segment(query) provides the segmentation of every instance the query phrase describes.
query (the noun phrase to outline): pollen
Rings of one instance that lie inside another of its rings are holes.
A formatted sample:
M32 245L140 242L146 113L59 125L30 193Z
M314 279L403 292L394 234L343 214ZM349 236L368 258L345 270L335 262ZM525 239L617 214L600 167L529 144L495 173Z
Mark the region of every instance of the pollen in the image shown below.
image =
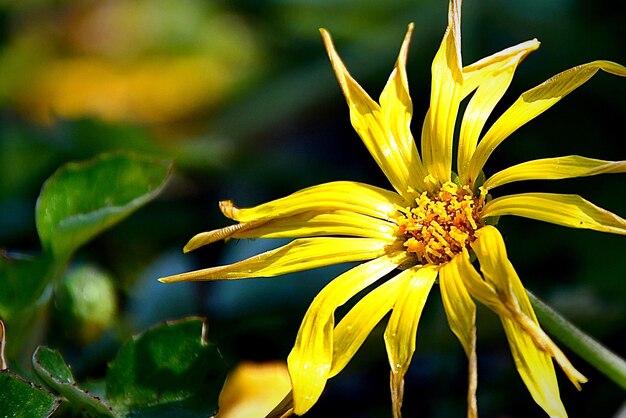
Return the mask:
M404 208L398 218L399 232L404 240L404 246L407 252L414 255L421 264L442 264L448 262L455 255L475 240L475 231L484 225L480 215L485 199L485 193L481 190L480 196L475 196L468 186L459 186L451 182L445 182L438 192L431 194L424 192L415 200L416 206Z

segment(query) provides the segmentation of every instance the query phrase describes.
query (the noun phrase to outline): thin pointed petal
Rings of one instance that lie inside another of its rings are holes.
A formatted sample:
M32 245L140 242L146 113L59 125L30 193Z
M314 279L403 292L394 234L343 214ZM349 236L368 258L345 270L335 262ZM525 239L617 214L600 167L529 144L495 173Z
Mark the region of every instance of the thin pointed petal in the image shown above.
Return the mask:
M369 260L385 254L389 242L367 238L346 238L324 237L322 238L309 238L297 239L284 246L229 265L219 266L180 274L158 279L164 283L187 281L214 280L222 279L226 280L265 277L270 277L345 262Z
M357 182L343 181L338 181L318 185L303 189L288 196L268 202L252 208L236 208L231 201L220 201L220 208L224 215L239 222L247 222L272 219L310 211L322 211L345 210L387 220L391 219L396 212L396 205L402 206L407 204L402 197L395 193L384 189Z
M329 378L337 375L346 365L363 343L372 330L393 307L403 286L405 286L407 277L399 274L374 289L362 298L342 319L334 330L334 337L333 358Z
M561 402L554 368L550 357L554 358L574 385L580 390L580 383L586 382L586 378L576 370L562 352L540 327L525 290L514 269L507 257L503 239L497 229L488 225L476 232L477 239L472 245L480 263L484 279L478 286L487 286L493 290L491 297L485 302L489 306L495 302L501 305L495 309L500 315L518 371L536 402L551 416L565 417L566 413Z
M461 22L461 1L452 0L449 7L448 20L448 26L440 47L432 63L432 81L430 107L427 113L422 132L422 156L426 170L441 184L451 179L451 173L454 128L463 91L463 76L462 71L460 26Z
M327 381L332 362L333 348L334 311L359 292L393 270L406 259L406 252L401 252L392 256L384 256L360 265L344 273L333 280L319 293L309 307L298 332L295 344L288 358L288 365L291 377L296 415L300 415L308 411L318 399L322 392Z
M597 206L577 195L542 193L525 193L499 197L486 204L482 213L484 217L508 215L520 216L569 227L589 229L604 232L626 235L626 220L617 215Z
M541 159L524 162L513 166L496 173L486 180L482 187L488 190L511 182L531 180L542 180L563 179L589 176L612 173L622 173L626 172L626 161L608 161L588 158L574 155L561 157Z
M322 37L334 71L349 106L352 125L361 138L368 150L398 193L410 200L409 186L416 186L409 183L412 167L409 165L415 162L410 160L411 155L406 155L406 138L399 138L393 135L384 112L388 109L383 110L363 89L350 74L337 53L330 34L325 30L321 28ZM407 37L403 46L399 60L400 66L405 56L409 41ZM405 101L405 112L410 109L410 104ZM400 117L407 117L406 113L393 116Z
M548 109L568 94L587 81L600 70L619 76L626 77L626 68L618 64L608 61L593 61L570 69L558 74L536 87L522 94L515 103L500 116L485 135L478 146L470 162L468 178L473 182L477 177L489 157L498 145L520 127Z
M508 88L518 65L527 55L538 48L540 43L536 40L532 40L519 45L514 49L517 53L490 65L488 70L482 72L477 89L468 104L463 116L460 130L458 156L458 173L464 185L467 181L466 174L471 157L476 148L480 134L489 116ZM466 76L464 73L464 85Z
M456 256L448 263L441 268L439 281L444 309L451 329L461 343L468 358L468 393L467 397L468 407L467 418L474 418L478 417L476 396L477 384L476 326L476 307L464 283L464 274L461 266L465 264L465 269L472 269L468 254L464 252ZM475 270L474 274L479 275Z
M403 378L409 367L415 349L418 324L427 298L437 275L437 270L435 266L416 266L401 273L409 278L393 308L384 336L385 344L391 369L391 379L392 409L395 417L401 417L400 410L402 404L403 386Z

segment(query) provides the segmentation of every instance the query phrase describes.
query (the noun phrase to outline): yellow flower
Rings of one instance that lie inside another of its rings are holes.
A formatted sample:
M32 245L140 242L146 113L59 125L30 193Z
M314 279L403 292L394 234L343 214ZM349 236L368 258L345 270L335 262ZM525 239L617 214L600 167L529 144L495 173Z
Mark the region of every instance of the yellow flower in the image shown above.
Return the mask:
M494 149L517 129L546 110L601 70L626 77L626 68L610 61L596 61L569 69L526 92L483 133L484 124L509 85L519 62L539 46L538 40L530 40L463 67L460 46L460 0L450 0L447 32L432 64L431 102L422 127L420 155L411 132L412 107L405 68L412 27L410 24L393 71L377 103L353 80L336 52L328 31L321 31L335 74L349 105L352 124L395 190L390 191L357 182L339 181L318 185L252 208L238 209L229 201L219 202L223 214L239 223L225 228L198 234L184 247L186 252L217 240L233 238L297 238L287 245L230 265L210 268L160 279L164 282L267 277L349 261L367 261L333 279L310 304L288 359L295 414L304 414L316 403L328 379L341 371L377 323L391 310L384 338L391 370L392 411L399 417L403 394L403 379L414 352L418 322L427 296L437 277L450 329L459 339L469 359L468 417L476 416L476 300L493 310L501 319L516 366L533 399L552 417L567 416L559 394L553 359L577 388L586 381L540 327L526 292L507 256L502 236L492 224L499 215L515 215L567 226L626 235L626 220L575 195L543 193L514 194L491 199L490 191L505 183L534 179L560 179L626 171L626 161L616 162L569 156L529 161L498 172L481 183L483 167ZM374 282L380 282L335 325L334 310ZM452 171L453 136L460 102L471 94L460 125L456 173ZM387 281L381 279L396 269L400 272ZM481 272L472 264L471 256L476 256Z

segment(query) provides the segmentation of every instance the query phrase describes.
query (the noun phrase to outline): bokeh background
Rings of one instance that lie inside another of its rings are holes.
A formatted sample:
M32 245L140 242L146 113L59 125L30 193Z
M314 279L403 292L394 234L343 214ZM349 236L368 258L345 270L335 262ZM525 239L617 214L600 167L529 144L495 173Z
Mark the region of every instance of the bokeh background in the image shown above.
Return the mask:
M387 80L409 21L416 23L408 66L417 132L429 103L430 64L446 27L446 0L263 0L80 0L4 0L0 2L0 250L38 253L34 206L42 183L64 162L87 159L106 151L124 150L176 160L175 174L165 192L156 200L79 251L72 264L97 269L106 276L94 293L115 295L117 304L101 300L115 315L101 325L103 332L83 332L96 325L78 327L68 318L67 293L59 292L45 342L61 350L80 380L97 382L122 340L161 321L198 313L209 318L210 336L232 367L245 360L260 362L286 359L308 304L327 282L350 266L343 265L269 279L229 282L164 285L155 280L161 276L238 260L280 244L261 240L218 243L183 256L181 247L195 233L228 225L217 209L217 200L232 199L240 206L254 205L321 182L348 179L389 187L350 125L347 108L326 56L317 28L328 28L351 72L375 98ZM524 219L502 218L500 223L512 261L526 286L581 328L623 356L626 325L626 242L624 237L559 227ZM523 92L564 69L599 58L626 63L626 13L620 0L529 0L525 1L465 0L463 16L463 59L466 64L519 42L536 37L543 45L522 64L497 114ZM549 111L515 133L488 161L487 174L528 159L574 154L613 160L625 159L626 81L601 73ZM416 354L406 380L405 416L436 417L464 416L467 359L449 329L435 287L420 324ZM382 339L384 320L343 373L329 382L326 392L308 416L389 417L388 364ZM478 316L479 404L482 417L517 417L542 416L517 375L497 317L482 308ZM563 398L572 417L612 417L624 412L625 392L571 353L571 361L591 380L579 394L559 372ZM506 186L495 192L538 191L577 193L603 207L626 217L625 176L614 176Z

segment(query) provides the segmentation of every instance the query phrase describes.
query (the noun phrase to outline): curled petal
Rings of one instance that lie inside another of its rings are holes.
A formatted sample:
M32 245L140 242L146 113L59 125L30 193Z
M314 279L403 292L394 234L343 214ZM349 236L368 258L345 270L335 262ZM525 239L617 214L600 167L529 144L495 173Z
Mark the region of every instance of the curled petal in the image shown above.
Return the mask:
M467 184L466 174L471 157L476 148L479 136L489 116L510 85L515 71L519 63L530 53L539 47L539 41L531 40L512 48L509 54L502 54L498 56L499 60L494 60L488 65L467 75L464 68L464 89L466 89L465 83L466 79L474 77L478 78L478 87L468 104L463 116L460 130L458 156L458 173L462 183ZM517 53L511 54L512 50Z
M295 345L288 358L288 365L292 382L295 410L296 414L303 414L315 403L321 394L327 380L332 362L333 348L334 313L337 308L345 303L356 294L394 269L406 259L406 252L401 252L392 256L384 256L360 265L335 278L316 296L306 313L297 335Z
M368 260L385 255L389 242L367 238L347 238L325 237L323 238L309 238L297 239L284 246L229 265L219 266L171 276L158 279L164 283L187 281L216 280L222 279L226 280L275 276L344 262Z
M525 193L499 197L486 204L482 213L484 217L508 215L520 216L552 223L568 227L590 229L598 231L626 235L626 220L612 213L593 204L577 195L542 193Z
M548 109L568 94L584 83L600 70L619 76L626 77L626 68L613 62L607 61L594 61L567 70L554 76L538 86L522 94L515 103L500 116L484 136L472 157L469 168L468 178L473 183L491 154L499 144L516 130Z
M396 213L395 205L406 206L406 202L396 193L362 183L346 181L338 181L318 185L303 189L288 196L268 202L252 208L236 208L231 201L220 201L220 208L224 215L238 222L248 222L273 219L310 211L325 211L344 210L388 220Z
M587 379L573 367L563 353L545 333L540 327L525 290L508 258L502 237L495 227L487 226L477 231L477 238L472 245L480 263L484 280L474 274L468 275L468 288L474 297L493 309L499 314L519 373L536 402L551 416L563 417L567 416L561 402L555 373L550 357L554 358L570 380L578 389ZM478 287L484 287L479 293L471 291ZM488 294L487 298L483 300L483 294Z
M395 67L388 84L383 93L384 109L369 96L350 74L337 53L330 34L322 28L321 33L334 71L349 106L352 124L373 157L398 193L410 200L409 187L416 187L420 184L414 182L417 178L412 165L419 166L419 161L414 159L417 154L417 150L413 151L412 139L407 122L410 122L412 107L408 93L408 86L403 75L412 26L410 26ZM390 99L396 102L393 106L389 106Z
M437 275L437 270L435 266L417 266L401 272L401 276L407 276L406 284L395 304L386 329L384 335L385 344L391 369L391 379L392 407L394 417L401 417L400 411L403 397L403 379L415 350L415 345L418 323L427 298Z
M590 176L611 173L621 173L626 172L626 161L609 161L594 159L574 155L570 156L541 159L529 161L512 166L493 175L484 182L483 187L488 190L511 182L531 180L542 180L563 179Z

